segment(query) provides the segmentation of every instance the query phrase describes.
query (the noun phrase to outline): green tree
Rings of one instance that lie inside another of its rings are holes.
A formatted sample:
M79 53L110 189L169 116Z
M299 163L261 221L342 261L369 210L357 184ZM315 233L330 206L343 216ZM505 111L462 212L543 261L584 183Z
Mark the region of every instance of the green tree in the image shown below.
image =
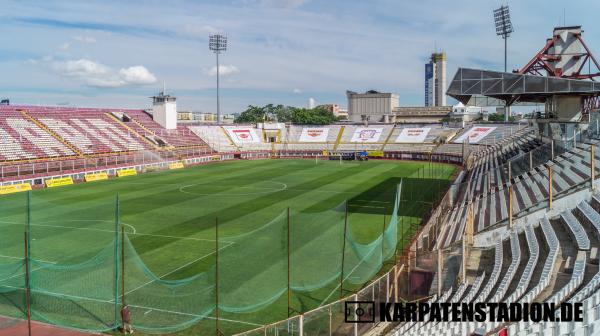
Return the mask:
M235 123L256 123L266 121L291 122L297 124L311 124L320 125L329 124L339 120L332 113L322 107L318 107L313 109L289 107L289 106L268 104L262 107L260 107L251 105L235 119Z
M236 123L253 123L260 122L264 121L265 117L265 112L264 112L263 108L257 106L249 105L247 109L240 114L234 121Z

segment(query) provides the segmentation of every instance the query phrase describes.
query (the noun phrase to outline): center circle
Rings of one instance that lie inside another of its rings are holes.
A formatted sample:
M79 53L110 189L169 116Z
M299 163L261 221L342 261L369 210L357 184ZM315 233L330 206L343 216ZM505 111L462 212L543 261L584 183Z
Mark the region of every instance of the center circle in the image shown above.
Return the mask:
M268 194L286 190L287 186L285 183L272 181L257 181L247 185L239 185L228 183L224 181L219 181L218 183L210 182L192 184L183 186L179 188L179 191L183 193L200 196L223 196L227 197L240 196L248 196L253 195Z

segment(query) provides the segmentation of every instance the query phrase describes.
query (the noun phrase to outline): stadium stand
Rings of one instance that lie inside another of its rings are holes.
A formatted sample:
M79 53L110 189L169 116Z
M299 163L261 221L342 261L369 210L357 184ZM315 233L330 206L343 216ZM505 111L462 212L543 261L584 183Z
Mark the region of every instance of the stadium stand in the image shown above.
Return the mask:
M3 108L2 107L0 121L1 135L3 140L5 140L0 148L0 159L5 160L13 160L43 158L49 158L65 156L72 156L77 154L73 150L47 132L38 125L24 117L20 112Z
M0 153L0 161L31 160L41 160L51 158L117 153L159 149L163 147L169 148L196 147L208 147L205 142L185 126L180 126L175 130L166 130L154 121L148 113L142 110L55 107L0 105L0 136L4 141Z

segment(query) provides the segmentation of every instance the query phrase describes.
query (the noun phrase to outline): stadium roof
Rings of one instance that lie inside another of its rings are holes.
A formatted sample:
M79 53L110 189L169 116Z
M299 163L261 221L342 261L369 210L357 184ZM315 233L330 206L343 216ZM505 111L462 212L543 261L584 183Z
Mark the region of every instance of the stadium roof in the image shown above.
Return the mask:
M595 96L600 95L600 83L587 80L581 80L539 76L463 68L459 68L447 91L448 95L465 104L474 105L481 105L484 100L486 105L504 105L504 101L510 104L521 103L544 103L548 97L558 94L568 94L584 96ZM494 100L503 102L496 104L490 103ZM489 99L480 99L485 96Z

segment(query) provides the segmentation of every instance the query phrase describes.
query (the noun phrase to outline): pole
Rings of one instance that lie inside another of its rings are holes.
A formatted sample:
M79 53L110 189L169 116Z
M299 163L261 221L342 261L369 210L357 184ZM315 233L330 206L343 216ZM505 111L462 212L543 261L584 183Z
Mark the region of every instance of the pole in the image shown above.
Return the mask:
M345 254L346 238L347 234L348 212L348 200L346 200L345 207L344 231L343 238L342 260L341 270L340 283L340 298L343 297L343 290L344 272Z
M122 289L121 287L122 292L121 299L121 308L123 309L125 305L125 264L124 259L125 261L124 243L125 239L124 227L121 227L121 281Z
M549 175L549 208L552 209L553 205L553 171L552 166L550 166L548 167Z
M505 47L504 48L504 72L507 72L507 42L508 36L504 36Z
M116 198L115 219L115 249L114 253L115 253L115 308L115 323L116 325L119 317L118 310L119 286L119 197L118 193Z
M593 143L591 146L591 186L592 192L594 192L596 188L595 185L595 146Z
M220 103L220 94L219 92L220 88L219 75L220 77L219 60L219 52L217 49L216 53L217 73L217 124L220 125L221 123Z
M290 237L291 236L290 231L291 226L290 215L290 207L288 207L287 210L287 285L288 307L288 317L290 317L291 311L292 310L291 303L291 261L291 251L290 246L291 242Z
M437 286L438 296L439 298L442 294L442 282L441 277L443 269L443 255L441 247L439 248L438 249L438 286Z
M28 335L31 336L31 322L30 289L30 284L29 261L29 240L28 233L24 231L25 258L25 278L26 300L27 317L28 331Z
M216 246L215 255L215 289L216 287L215 296L216 302L215 311L216 317L215 321L216 327L216 336L220 336L219 321L219 243L218 220L218 216L215 219L215 242Z
M384 248L385 246L384 242L385 240L385 233L386 219L387 207L384 207L383 221L382 230L382 234L381 249L382 261L382 265L384 264L385 260Z
M509 228L512 229L513 227L513 187L512 183L509 187Z

